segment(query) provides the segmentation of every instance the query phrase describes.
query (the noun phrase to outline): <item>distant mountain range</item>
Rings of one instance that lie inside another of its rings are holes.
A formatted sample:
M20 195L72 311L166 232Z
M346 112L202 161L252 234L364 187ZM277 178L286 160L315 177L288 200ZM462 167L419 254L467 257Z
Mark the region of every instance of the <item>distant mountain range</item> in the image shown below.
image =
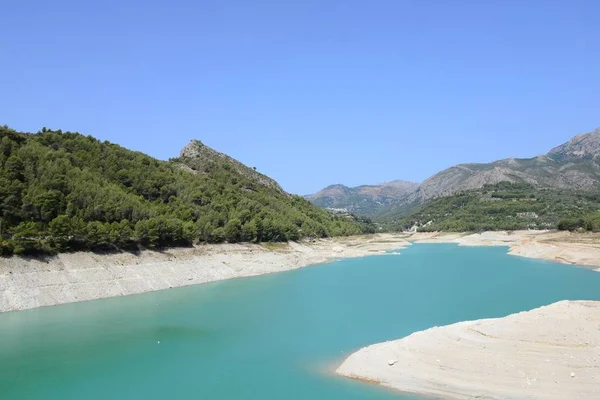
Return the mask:
M600 128L589 133L578 135L567 142L553 149L546 154L526 159L511 158L488 163L459 164L437 173L420 184L407 183L392 196L387 196L382 199L381 193L386 184L373 186L360 186L356 188L347 188L341 185L334 185L306 198L318 206L326 208L345 208L349 211L371 215L377 215L387 218L394 218L405 215L417 206L432 199L503 182L526 183L536 187L542 187L583 191L600 190ZM359 188L381 188L364 191Z
M401 201L418 188L418 183L398 180L376 185L364 185L356 187L350 187L340 184L331 185L312 195L304 196L310 201L317 206L328 209L342 211L370 216L375 215L393 205Z

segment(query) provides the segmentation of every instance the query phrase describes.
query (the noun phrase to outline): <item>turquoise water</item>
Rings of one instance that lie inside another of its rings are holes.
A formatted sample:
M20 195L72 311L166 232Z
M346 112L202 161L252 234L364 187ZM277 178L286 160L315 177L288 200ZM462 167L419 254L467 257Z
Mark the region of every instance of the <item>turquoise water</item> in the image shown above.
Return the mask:
M402 251L402 256L390 255L348 260L277 274L233 280L140 295L52 307L0 315L0 398L5 399L205 399L415 399L374 386L338 377L330 373L331 369L352 351L369 344L401 337L422 329L469 319L501 316L566 299L600 299L600 274L590 270L506 255L506 248L471 248L434 244L419 244Z

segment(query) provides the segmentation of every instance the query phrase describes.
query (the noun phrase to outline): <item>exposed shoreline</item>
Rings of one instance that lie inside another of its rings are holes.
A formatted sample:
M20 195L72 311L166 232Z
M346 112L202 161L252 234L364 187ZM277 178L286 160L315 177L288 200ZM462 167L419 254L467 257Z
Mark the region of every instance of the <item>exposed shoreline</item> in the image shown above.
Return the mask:
M596 373L600 367L600 357L597 350L600 346L600 301L561 301L550 305L500 318L461 322L414 333L402 339L376 344L363 348L349 356L336 370L338 374L351 378L382 385L403 392L457 399L546 399L551 400L600 398L600 376Z
M418 233L414 234L380 234L321 240L310 242L267 245L245 244L201 245L190 248L177 248L160 251L146 250L136 254L129 253L99 254L89 252L67 253L41 259L17 257L0 258L0 312L14 311L53 305L141 293L226 279L279 272L322 263L335 259L359 257L380 254L386 251L400 249L414 243L455 243L462 246L510 246L509 254L598 268L600 264L600 234L571 234L566 232L516 231L512 232L486 232L479 234Z
M455 243L461 246L509 246L508 254L518 256L546 260L565 264L582 266L600 270L600 234L594 233L574 233L563 231L516 231L510 232L502 231L489 232L478 234L450 233L417 233L411 236L410 240L416 243Z
M551 400L600 398L600 378L596 372L600 367L600 358L597 351L600 346L600 302L588 301L563 301L529 311L498 318L463 322L413 333L405 338L372 345L361 349L349 356L335 371L340 375L391 388L401 392L453 399L546 399ZM454 243L460 246L509 246L508 254L588 267L600 272L600 235L550 231L544 232L518 231L514 232L485 232L481 234L416 234L411 237L415 243Z
M98 254L90 252L65 253L45 258L26 258L20 257L0 258L0 312L14 311L81 301L136 294L227 279L274 273L327 262L333 259L351 258L382 254L389 250L400 249L410 245L405 235L379 234L375 235L331 239L300 243L256 245L247 243L239 244L202 245L189 248L174 248L162 251L145 250L136 254L124 252L109 254Z

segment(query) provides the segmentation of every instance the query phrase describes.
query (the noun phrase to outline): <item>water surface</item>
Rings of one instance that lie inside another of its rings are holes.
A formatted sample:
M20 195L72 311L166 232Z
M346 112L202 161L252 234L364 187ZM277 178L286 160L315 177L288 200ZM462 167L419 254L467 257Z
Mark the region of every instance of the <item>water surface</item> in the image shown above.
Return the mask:
M3 399L345 399L415 399L374 386L338 377L328 372L351 352L363 346L408 335L415 331L463 320L503 316L565 299L600 299L600 274L587 269L505 255L506 248L469 248L446 244L418 244L402 251L402 255L389 255L347 260L277 274L219 282L139 295L37 309L0 315L0 392Z

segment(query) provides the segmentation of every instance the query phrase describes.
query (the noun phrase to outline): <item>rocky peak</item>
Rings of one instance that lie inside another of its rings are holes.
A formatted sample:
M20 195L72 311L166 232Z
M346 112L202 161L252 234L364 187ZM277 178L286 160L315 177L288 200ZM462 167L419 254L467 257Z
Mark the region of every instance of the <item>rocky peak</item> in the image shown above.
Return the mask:
M204 149L202 148L206 148L209 149L208 147L203 144L200 140L192 139L187 145L182 148L180 152L180 156L181 158L186 157L190 157L192 158L198 156Z
M595 158L600 156L600 127L595 130L588 133L577 135L567 142L553 149L548 153L551 155L558 156L567 159Z
M285 193L278 183L267 176L257 172L255 167L251 168L223 153L217 151L204 144L199 140L193 139L180 151L180 162L197 172L201 172L211 163L226 164L230 166L239 174L258 183L275 189L283 193Z

